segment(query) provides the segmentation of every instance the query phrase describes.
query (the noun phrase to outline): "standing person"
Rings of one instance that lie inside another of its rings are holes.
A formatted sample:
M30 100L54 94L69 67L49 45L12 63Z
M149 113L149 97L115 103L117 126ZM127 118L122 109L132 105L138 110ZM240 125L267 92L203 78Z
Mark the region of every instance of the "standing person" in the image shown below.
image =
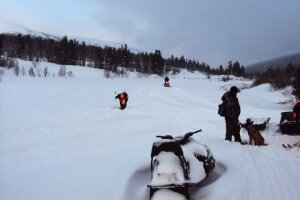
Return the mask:
M124 92L119 94L114 98L119 99L120 103L120 109L123 110L126 108L128 99L128 94L124 91Z
M225 115L226 129L226 133L225 140L231 141L232 140L232 136L234 136L235 141L240 143L243 144L242 140L241 142L240 131L239 116L241 111L240 108L239 102L237 97L237 93L239 92L238 88L236 86L232 86L228 92L224 93L224 94L221 99L224 103L225 107Z
M300 100L298 100L295 104L293 108L294 115L297 123L299 123L300 113Z

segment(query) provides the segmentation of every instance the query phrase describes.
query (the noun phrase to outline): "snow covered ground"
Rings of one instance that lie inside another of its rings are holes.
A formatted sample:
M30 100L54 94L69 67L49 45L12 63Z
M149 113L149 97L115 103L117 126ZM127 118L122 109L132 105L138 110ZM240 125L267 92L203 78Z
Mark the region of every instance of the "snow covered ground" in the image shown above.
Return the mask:
M71 70L76 76L71 78L14 76L12 71L6 71L0 84L0 200L97 200L101 199L118 200L147 200L149 195L147 185L150 181L150 159L151 147L156 135L168 134L179 135L200 129L204 131L195 135L195 139L209 146L216 160L216 166L206 181L191 190L191 197L195 200L298 200L300 196L299 184L300 178L300 149L287 150L282 148L281 143L293 143L300 140L300 136L291 136L283 135L277 131L277 125L280 119L280 112L291 110L291 105L277 104L289 98L278 92L271 91L268 84L249 89L242 90L238 95L242 111L239 121L244 122L249 117L260 118L271 117L270 125L262 134L269 146L258 147L225 142L225 122L217 113L217 105L221 103L220 96L232 85L248 85L252 82L238 80L226 82L218 81L218 77L213 77L209 80L202 74L184 72L170 79L171 88L162 87L163 81L162 77L152 76L145 78L140 78L134 73L129 74L129 78L105 79L101 70L67 65L67 70ZM129 95L128 107L122 111L118 109L118 102L114 100L115 92L121 92L125 90ZM47 67L51 74L57 73L59 66L49 63L40 63L39 68ZM20 67L28 68L33 64L18 59ZM249 140L246 131L242 129L241 134L243 140Z

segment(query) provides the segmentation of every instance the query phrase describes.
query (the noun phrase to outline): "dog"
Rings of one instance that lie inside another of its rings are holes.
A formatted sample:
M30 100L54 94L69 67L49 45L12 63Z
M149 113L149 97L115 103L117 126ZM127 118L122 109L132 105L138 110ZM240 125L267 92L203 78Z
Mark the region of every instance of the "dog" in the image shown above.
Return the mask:
M249 119L247 119L245 124L240 124L241 126L247 130L249 137L249 144L251 145L253 140L254 140L255 146L259 146L266 145L268 144L265 144L265 141L263 137L259 131L254 127L253 123L254 122L250 120L252 119L247 118Z

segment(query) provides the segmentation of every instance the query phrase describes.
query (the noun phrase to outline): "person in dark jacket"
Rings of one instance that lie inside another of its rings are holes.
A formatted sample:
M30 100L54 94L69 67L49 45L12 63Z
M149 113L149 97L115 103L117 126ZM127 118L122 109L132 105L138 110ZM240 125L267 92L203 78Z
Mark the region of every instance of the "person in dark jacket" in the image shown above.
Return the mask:
M293 110L296 122L299 123L300 113L300 100L298 100L295 104L293 108Z
M120 109L123 110L126 108L128 99L128 94L124 91L124 92L119 94L114 98L119 99L120 103Z
M232 86L228 92L224 93L225 94L221 98L225 105L225 113L226 131L225 140L229 140L230 141L232 140L232 136L234 136L235 141L238 142L242 143L240 135L240 129L239 118L238 120L241 111L239 103L237 96L237 94L239 91L237 87L236 86Z

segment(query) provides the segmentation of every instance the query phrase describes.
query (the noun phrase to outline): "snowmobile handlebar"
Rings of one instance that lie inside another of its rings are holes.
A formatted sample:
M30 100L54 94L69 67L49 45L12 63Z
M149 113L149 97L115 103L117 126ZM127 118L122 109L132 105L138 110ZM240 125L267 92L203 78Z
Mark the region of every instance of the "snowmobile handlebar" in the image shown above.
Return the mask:
M183 137L179 137L178 140L176 137L175 140L181 144L186 144L191 136L195 135L194 134L203 131L200 129L198 130L193 132L189 132L184 135Z
M173 139L181 144L183 144L187 143L188 139L193 135L196 133L203 131L200 129L198 130L193 132L189 132L185 134L183 135L185 136L176 137L174 138L173 136L169 135L163 135L161 136L162 135L155 136L162 139L171 139L171 140Z
M160 135L155 136L158 138L165 139L173 139L173 136L169 135L161 135L163 136Z

